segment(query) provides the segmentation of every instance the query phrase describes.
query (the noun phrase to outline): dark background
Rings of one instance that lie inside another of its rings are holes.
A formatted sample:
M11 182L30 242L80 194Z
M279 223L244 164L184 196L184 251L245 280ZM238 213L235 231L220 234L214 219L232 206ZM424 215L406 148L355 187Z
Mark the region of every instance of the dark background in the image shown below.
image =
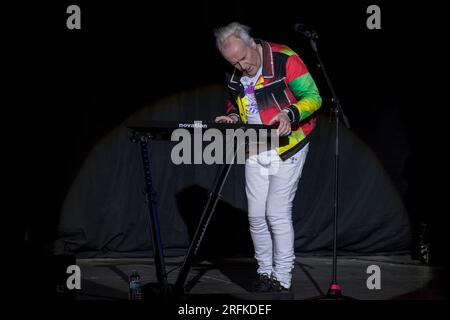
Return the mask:
M11 83L19 84L15 101L9 109L24 127L25 144L15 143L12 150L20 156L22 166L13 185L21 194L19 207L26 221L26 244L32 251L47 252L51 247L63 200L82 162L98 140L134 112L149 104L179 91L223 81L226 65L214 46L213 29L235 20L251 26L253 36L288 45L301 55L316 80L324 100L321 112L328 113L330 105L330 97L307 42L294 32L294 24L302 21L320 34L319 48L321 55L355 133L374 150L401 194L415 227L425 221L429 226L429 234L439 256L443 259L447 209L442 206L445 189L438 185L445 180L441 159L445 148L444 103L437 99L441 53L437 45L444 39L440 37L443 10L432 3L420 6L404 2L388 3L377 1L330 3L314 1L294 1L272 2L266 6L250 1L231 1L215 3L209 1L187 2L115 2L61 1L61 3L25 5L17 9L18 16L9 26L19 36L11 36L13 55L20 63L9 65L14 69ZM66 25L66 7L75 3L81 7L81 30L67 30ZM366 9L372 3L381 7L381 30L366 29Z

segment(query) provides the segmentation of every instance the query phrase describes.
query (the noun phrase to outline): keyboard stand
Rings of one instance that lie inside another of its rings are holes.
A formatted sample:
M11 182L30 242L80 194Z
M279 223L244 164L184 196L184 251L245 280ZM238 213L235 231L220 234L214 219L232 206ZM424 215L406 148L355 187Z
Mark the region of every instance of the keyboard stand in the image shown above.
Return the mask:
M168 284L159 224L157 209L156 193L153 187L151 169L149 139L166 139L176 126L157 123L156 129L152 127L153 123L145 123L142 125L129 126L128 134L131 141L135 143L139 143L141 152L146 186L146 200L150 215L150 223L152 235L152 240L158 285L156 291L151 284L153 294L164 299L173 298L177 299L185 294L184 285L189 272L196 257L201 243L210 221L212 217L231 168L241 147L245 146L245 142L235 147L233 157L231 160L227 158L225 162L219 169L219 173L202 214L199 224L185 256L183 264L176 280L175 285ZM267 126L270 130L275 128Z

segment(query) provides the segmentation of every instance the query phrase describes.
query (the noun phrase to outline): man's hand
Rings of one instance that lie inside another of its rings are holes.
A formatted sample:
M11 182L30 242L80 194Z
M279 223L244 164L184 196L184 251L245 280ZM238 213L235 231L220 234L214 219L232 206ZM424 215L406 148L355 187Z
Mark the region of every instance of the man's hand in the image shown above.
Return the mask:
M280 123L277 129L277 132L279 136L286 136L290 134L291 130L291 123L288 115L284 112L281 112L274 116L267 125L272 125L276 123Z
M235 123L238 122L234 120L237 120L233 118L228 116L219 116L215 118L215 122L218 123Z

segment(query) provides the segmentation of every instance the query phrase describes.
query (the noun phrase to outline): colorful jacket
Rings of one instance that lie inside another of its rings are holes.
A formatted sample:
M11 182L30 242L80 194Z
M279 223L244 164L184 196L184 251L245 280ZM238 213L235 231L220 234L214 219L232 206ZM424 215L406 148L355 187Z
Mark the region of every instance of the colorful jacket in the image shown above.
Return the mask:
M258 40L254 40L263 46L262 73L255 85L254 93L259 108L262 124L268 124L275 115L286 109L291 122L292 133L285 139L281 139L277 152L282 160L286 160L301 149L309 141L308 137L315 126L315 111L320 108L322 101L315 83L301 58L292 50L286 46ZM228 74L228 85L230 96L227 108L227 115L237 115L242 123L247 123L246 99L243 86L240 81L243 73L235 69L232 75Z

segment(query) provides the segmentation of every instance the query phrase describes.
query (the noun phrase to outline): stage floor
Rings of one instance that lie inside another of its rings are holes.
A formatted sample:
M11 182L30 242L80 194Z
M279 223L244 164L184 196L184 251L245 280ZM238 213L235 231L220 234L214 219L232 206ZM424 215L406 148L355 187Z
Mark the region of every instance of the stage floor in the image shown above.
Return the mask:
M338 257L338 282L342 288L342 293L355 299L372 300L415 299L447 299L440 277L442 268L421 264L418 260L413 260L408 256L359 256L357 257ZM243 300L249 299L264 300L266 296L249 293L248 289L255 273L256 266L253 257L239 257L237 258L215 259L200 261L191 268L189 275L185 284L186 292L200 299L202 297L223 296ZM77 291L77 299L82 300L98 299L103 300L128 300L128 276L135 270L139 273L143 284L156 283L156 277L155 268L153 259L105 259L77 259L77 264L81 269L81 289ZM293 291L295 300L309 299L325 294L331 281L332 273L332 257L297 257L293 274ZM172 257L165 260L169 283L174 284L183 261L183 257ZM368 273L367 268L372 265L377 265L380 270L380 289L369 289L366 282L373 272ZM274 299L272 295L266 299Z

